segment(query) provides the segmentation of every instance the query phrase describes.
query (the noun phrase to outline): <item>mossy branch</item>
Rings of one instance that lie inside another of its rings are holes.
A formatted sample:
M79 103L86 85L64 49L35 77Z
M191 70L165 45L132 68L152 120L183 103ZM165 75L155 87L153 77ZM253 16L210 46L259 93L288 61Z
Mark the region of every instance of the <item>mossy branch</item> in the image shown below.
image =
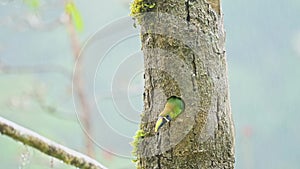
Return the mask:
M24 144L32 147L48 155L58 159L62 161L67 164L72 165L79 168L86 169L108 169L102 165L95 160L90 158L87 156L78 152L63 146L48 139L30 130L16 124L8 120L3 118L0 115L0 133L14 139L14 140L19 141Z

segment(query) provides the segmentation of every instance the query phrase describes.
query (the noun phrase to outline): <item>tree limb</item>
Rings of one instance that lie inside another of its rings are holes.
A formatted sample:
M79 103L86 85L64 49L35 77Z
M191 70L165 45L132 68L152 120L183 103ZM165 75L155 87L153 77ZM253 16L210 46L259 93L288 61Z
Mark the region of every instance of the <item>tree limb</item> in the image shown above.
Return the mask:
M59 65L48 64L46 65L41 65L23 66L12 66L8 64L7 64L0 60L0 73L15 74L34 73L58 73L63 75L70 79L71 76L72 78L72 75L68 70L63 67Z
M86 169L108 169L93 159L85 155L54 142L30 130L16 124L10 121L5 119L0 116L0 133L7 136L12 138L17 141L19 141L26 145L30 146L48 155L63 161L64 163L75 166L79 168Z

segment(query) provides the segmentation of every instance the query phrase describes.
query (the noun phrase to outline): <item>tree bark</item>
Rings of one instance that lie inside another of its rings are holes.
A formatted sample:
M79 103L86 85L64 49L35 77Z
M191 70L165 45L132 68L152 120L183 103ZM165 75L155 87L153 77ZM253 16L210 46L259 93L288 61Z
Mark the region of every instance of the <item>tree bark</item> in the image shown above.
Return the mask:
M145 72L144 111L142 115L139 133L136 137L134 153L137 158L137 168L150 169L163 169L188 168L193 169L224 168L229 169L234 168L234 129L231 114L229 95L228 89L227 66L225 52L225 35L219 0L189 0L183 1L173 0L163 1L147 0L135 0L132 5L132 14L141 27L141 33L142 49L144 54ZM163 110L165 102L171 96L181 97L185 104L185 110L181 115L160 129L158 133L154 133L154 127L159 113Z

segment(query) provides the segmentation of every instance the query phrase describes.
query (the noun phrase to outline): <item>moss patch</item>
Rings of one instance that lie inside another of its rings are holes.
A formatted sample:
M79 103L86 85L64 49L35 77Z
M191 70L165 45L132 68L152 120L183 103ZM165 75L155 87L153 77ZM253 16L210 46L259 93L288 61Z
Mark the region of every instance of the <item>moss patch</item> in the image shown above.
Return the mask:
M156 4L155 2L151 2L150 0L133 0L133 1L130 6L131 13L130 15L135 18L137 16L140 14L144 13L145 12L149 12L153 10L155 8Z
M143 130L137 130L136 135L132 138L134 139L132 143L131 141L131 144L133 147L132 155L136 157L137 157L137 152L139 141L140 138L144 138L146 134ZM135 159L131 160L135 163L137 162L137 158Z

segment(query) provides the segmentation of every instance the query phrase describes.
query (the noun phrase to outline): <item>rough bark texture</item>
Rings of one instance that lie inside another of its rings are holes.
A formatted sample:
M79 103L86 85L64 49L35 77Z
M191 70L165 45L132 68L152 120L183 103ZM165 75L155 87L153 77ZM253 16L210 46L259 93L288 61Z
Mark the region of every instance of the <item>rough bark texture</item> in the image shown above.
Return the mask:
M223 19L220 10L220 0L211 0L207 2L203 0L189 0L185 1L173 0L145 1L136 0L132 6L133 15L141 26L141 37L145 63L145 78L144 111L142 115L140 130L136 141L137 168L154 169L168 169L177 168L183 169L234 168L234 138L233 123L231 117L230 103L228 90L227 71L225 52L225 33L223 29ZM159 133L154 133L154 128L158 115L162 110L166 101L169 96L177 96L183 99L186 107L183 113L176 119L161 128Z

